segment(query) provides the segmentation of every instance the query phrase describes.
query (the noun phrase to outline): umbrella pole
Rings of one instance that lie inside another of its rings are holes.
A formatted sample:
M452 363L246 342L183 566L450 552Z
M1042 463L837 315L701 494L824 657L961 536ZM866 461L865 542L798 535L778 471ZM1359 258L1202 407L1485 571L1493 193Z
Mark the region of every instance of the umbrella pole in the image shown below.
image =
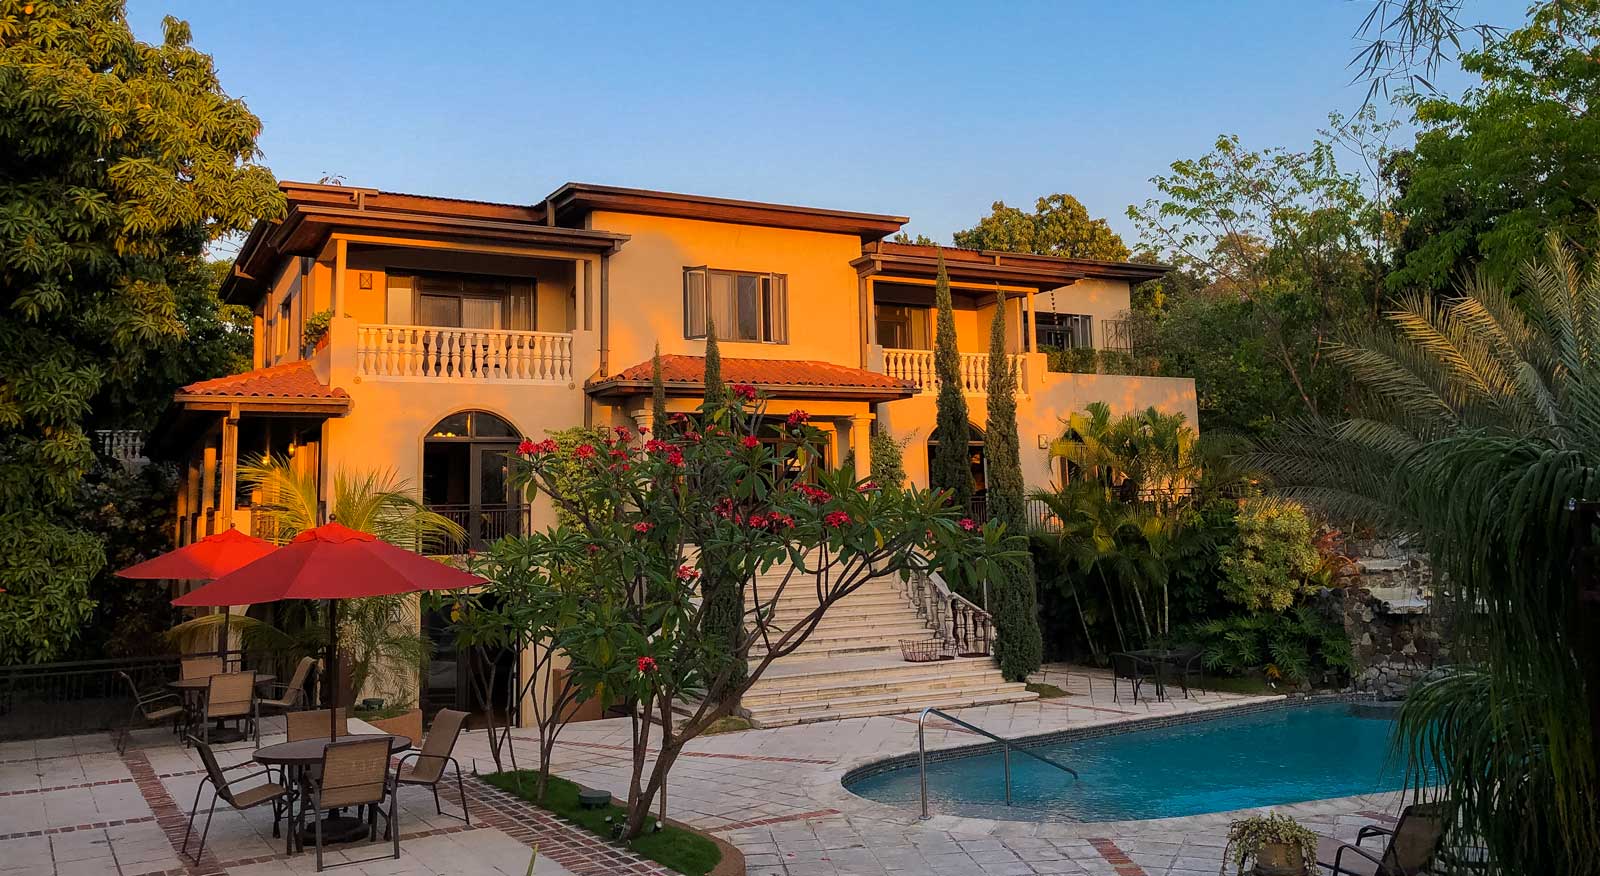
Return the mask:
M219 659L223 660L224 670L226 670L226 662L227 646L229 639L229 620L232 606L223 605L223 620L219 632L217 642L217 655Z
M338 740L337 725L337 700L339 700L336 631L338 600L329 599L328 618L327 664L329 668L329 678L328 691L330 722L330 741Z

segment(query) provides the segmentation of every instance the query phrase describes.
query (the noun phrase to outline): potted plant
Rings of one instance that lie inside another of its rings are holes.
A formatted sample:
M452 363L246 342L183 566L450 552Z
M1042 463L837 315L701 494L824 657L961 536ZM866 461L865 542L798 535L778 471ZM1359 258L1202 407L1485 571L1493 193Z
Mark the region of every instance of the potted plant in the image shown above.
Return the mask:
M353 716L367 722L383 732L404 736L412 740L413 745L420 745L423 733L423 718L421 709L406 703L402 703L377 709L355 709Z
M321 349L325 345L333 314L332 310L324 310L308 316L305 320L303 331L303 343L305 355L309 355Z
M1288 816L1270 813L1265 816L1254 816L1233 821L1230 826L1224 857L1224 872L1229 862L1234 866L1235 876L1246 876L1246 863L1254 864L1248 872L1260 876L1308 876L1313 873L1316 857L1317 836Z

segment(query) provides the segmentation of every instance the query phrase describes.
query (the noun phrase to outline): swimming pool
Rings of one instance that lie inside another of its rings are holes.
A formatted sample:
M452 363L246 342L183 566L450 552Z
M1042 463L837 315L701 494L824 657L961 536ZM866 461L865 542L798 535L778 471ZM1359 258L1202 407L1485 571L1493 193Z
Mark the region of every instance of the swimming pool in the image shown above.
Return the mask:
M1340 702L1265 709L1178 724L1045 744L1033 749L1079 771L1079 780L1026 756L1012 753L1013 806L1004 806L1002 756L998 753L956 757L928 763L929 807L933 813L1020 820L1118 821L1173 817L1397 790L1403 786L1404 768L1390 757L1394 710L1367 704ZM849 791L873 800L912 808L919 806L918 771L914 758L909 765L845 780Z

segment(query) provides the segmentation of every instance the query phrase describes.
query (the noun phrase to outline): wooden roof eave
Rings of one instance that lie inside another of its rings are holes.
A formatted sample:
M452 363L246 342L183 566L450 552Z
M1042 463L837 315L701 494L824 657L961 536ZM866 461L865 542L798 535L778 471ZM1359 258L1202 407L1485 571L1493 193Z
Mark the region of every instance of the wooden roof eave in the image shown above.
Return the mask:
M233 395L221 395L205 393L188 393L179 392L173 396L173 406L188 411L211 411L251 413L294 414L328 417L340 417L348 413L351 407L351 401L348 397L328 398L315 398Z

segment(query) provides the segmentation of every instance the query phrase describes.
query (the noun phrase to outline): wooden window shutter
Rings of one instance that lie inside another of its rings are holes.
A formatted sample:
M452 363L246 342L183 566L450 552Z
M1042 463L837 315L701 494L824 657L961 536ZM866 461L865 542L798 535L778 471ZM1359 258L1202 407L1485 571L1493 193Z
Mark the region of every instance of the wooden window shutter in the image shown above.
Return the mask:
M786 275L772 273L769 277L770 289L770 300L768 308L769 330L768 340L775 343L787 343L787 317L788 311L787 304Z
M707 268L704 266L684 268L684 333L686 338L700 338L706 336L707 290Z

